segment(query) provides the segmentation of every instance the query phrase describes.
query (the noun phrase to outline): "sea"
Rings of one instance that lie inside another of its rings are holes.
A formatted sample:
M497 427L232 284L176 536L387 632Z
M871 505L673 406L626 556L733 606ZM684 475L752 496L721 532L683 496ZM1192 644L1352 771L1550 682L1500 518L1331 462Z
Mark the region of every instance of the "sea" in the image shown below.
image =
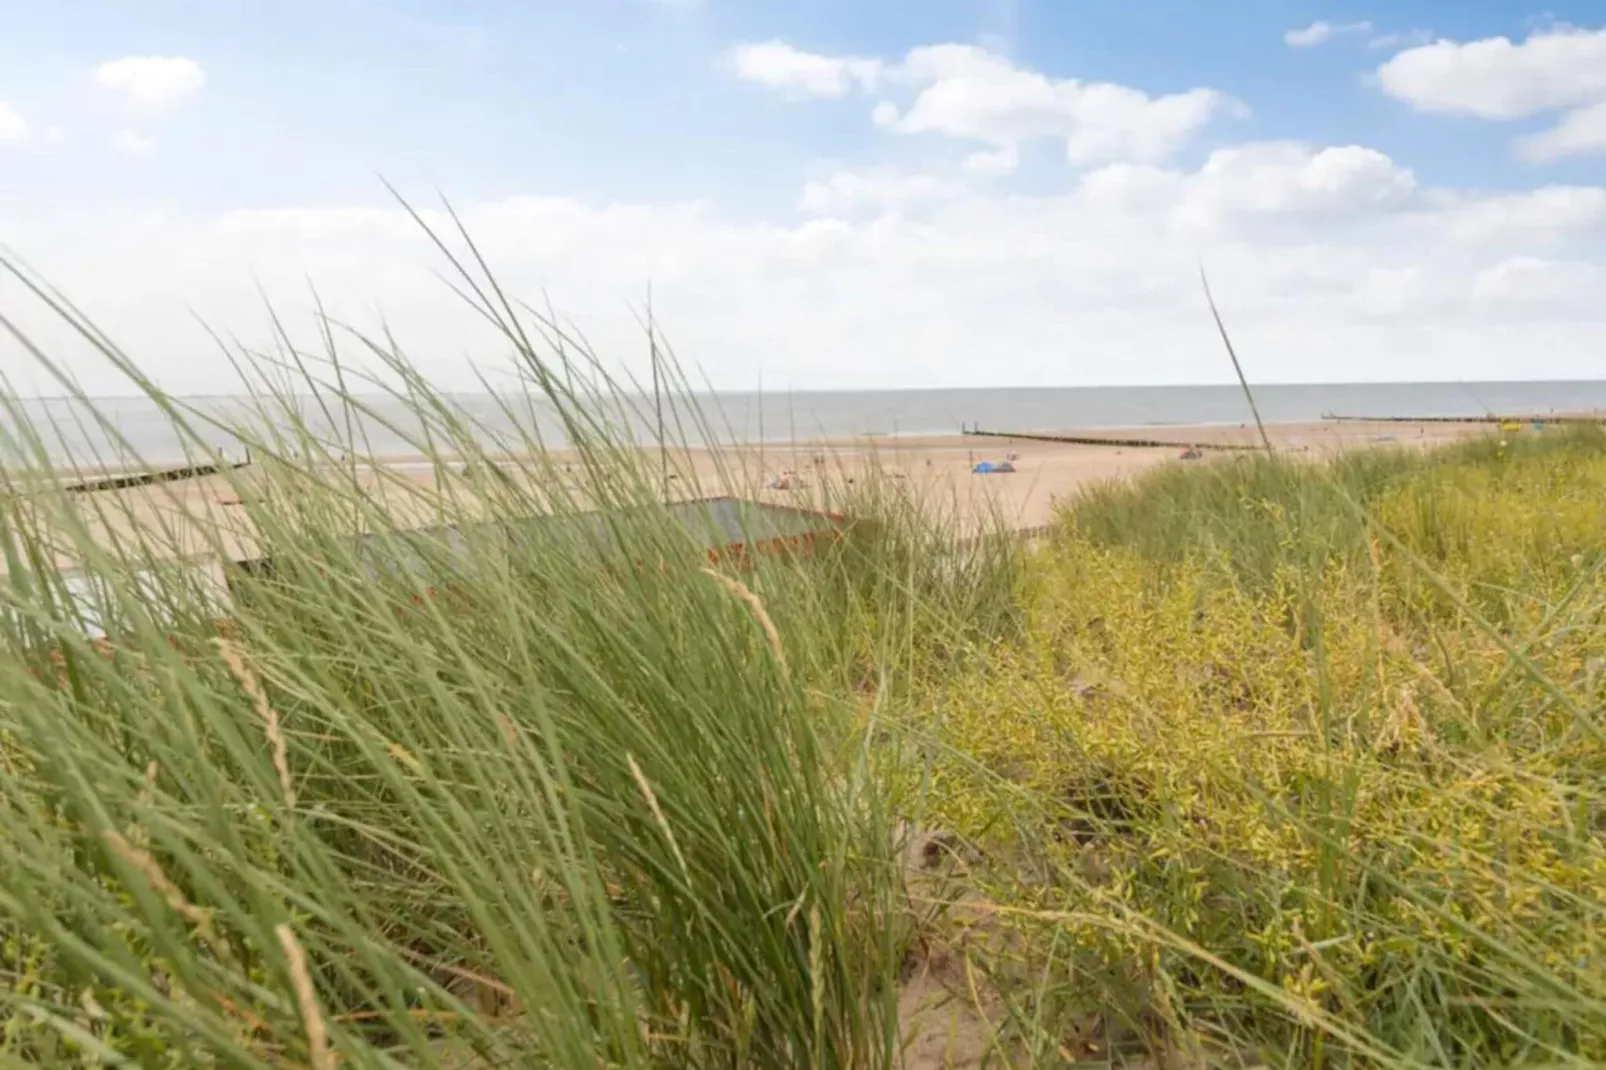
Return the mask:
M1031 432L1249 423L1253 416L1240 386L1213 385L990 388L692 395L657 403L651 398L617 398L598 417L647 445L660 439L691 444L956 434L965 429ZM173 415L148 398L105 398L86 403L61 398L18 401L0 416L0 455L13 466L24 448L43 450L54 464L110 466L184 464L206 456L243 460L244 445L229 428L301 425L301 432L372 458L423 453L428 440L408 406L393 398L362 398L363 413L351 417L303 397L265 417L260 406L244 398L186 398L182 404L191 434L180 433ZM1308 384L1273 384L1253 387L1254 400L1266 423L1308 422L1330 417L1430 417L1606 412L1606 381L1531 381ZM475 439L492 448L525 446L533 429L549 447L568 443L563 422L544 400L460 393L447 397Z

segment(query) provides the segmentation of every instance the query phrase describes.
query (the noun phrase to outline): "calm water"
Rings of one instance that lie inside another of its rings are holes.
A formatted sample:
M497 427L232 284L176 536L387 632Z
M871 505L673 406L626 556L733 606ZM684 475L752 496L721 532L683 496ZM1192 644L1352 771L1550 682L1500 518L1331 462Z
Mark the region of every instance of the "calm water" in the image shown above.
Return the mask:
M956 433L964 426L1013 431L1242 423L1252 418L1237 386L1020 388L771 394L724 394L666 408L664 422L670 439L698 443L710 438L779 441L802 438ZM1271 385L1256 388L1256 398L1266 422L1307 422L1330 414L1374 416L1449 416L1606 410L1606 381L1552 382ZM169 419L146 399L110 399L95 403L99 417L116 430L116 436L104 429L80 406L62 400L24 402L28 418L56 461L179 463L186 453ZM478 429L475 436L488 443L519 444L515 427L538 428L548 445L562 445L565 437L549 409L521 401L521 412L512 419L491 397L464 394L454 399ZM418 453L416 425L395 402L374 401L374 416L359 421L353 429L359 452L376 456ZM239 400L199 399L189 403L203 413L236 425L248 411ZM304 419L318 436L348 442L343 418L332 429L313 402L304 402ZM640 441L652 441L657 418L649 400L624 417ZM201 427L198 434L207 445L238 458L239 443L220 429ZM15 430L14 421L0 415L0 426ZM112 445L117 435L127 440L125 449Z

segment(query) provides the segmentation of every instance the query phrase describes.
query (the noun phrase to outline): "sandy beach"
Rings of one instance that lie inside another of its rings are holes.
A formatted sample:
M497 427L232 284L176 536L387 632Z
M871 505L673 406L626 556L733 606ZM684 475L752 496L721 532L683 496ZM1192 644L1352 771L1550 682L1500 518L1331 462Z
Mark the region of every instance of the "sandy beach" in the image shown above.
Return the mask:
M915 436L689 449L667 455L673 475L664 481L668 498L675 500L732 495L806 508L845 510L869 480L884 479L906 487L913 498L954 521L960 530L976 530L991 519L1025 531L1050 523L1058 505L1092 483L1128 477L1161 465L1225 463L1260 444L1253 425L1067 430L1068 436L1168 443L1143 447L1047 441L1042 437ZM248 559L256 555L256 539L241 495L224 476L212 475L156 485L73 496L108 541L129 539L139 529L156 534L161 556ZM1418 448L1472 435L1499 433L1493 425L1474 423L1386 423L1326 422L1268 426L1273 448L1292 455L1316 457L1351 448L1391 444ZM411 528L437 522L433 499L440 488L437 467L420 457L380 457L360 465L358 478L383 500L398 524ZM578 456L558 451L546 457L556 474L579 487ZM528 458L505 458L496 462L520 481L545 479L520 473L531 465ZM1010 461L1013 472L975 474L976 464ZM1180 459L1188 444L1204 444L1198 459ZM646 449L643 460L656 468L661 453ZM240 475L248 488L255 474L245 469ZM461 473L455 462L444 470Z
M785 446L743 447L720 455L721 464L741 471L741 486L732 489L775 502L808 501L821 484L838 491L844 482L878 473L910 484L915 494L935 507L954 510L967 526L994 514L1018 529L1034 528L1052 521L1056 505L1090 484L1127 477L1166 463L1210 463L1239 454L1243 450L1212 450L1209 445L1259 449L1261 439L1253 425L1176 426L1060 432L1066 436L1168 442L1170 446L1144 447L1053 442L1039 437L928 436L866 439ZM1275 450L1293 455L1316 457L1354 448L1390 445L1423 448L1468 436L1497 433L1495 426L1484 423L1393 423L1323 422L1267 426L1267 434ZM703 485L720 485L715 459L702 451L689 452L692 467ZM1009 459L1015 472L978 475L972 471L982 461L997 463ZM787 490L772 486L778 476L790 470L804 485ZM1190 444L1204 444L1199 460L1180 461L1180 455Z

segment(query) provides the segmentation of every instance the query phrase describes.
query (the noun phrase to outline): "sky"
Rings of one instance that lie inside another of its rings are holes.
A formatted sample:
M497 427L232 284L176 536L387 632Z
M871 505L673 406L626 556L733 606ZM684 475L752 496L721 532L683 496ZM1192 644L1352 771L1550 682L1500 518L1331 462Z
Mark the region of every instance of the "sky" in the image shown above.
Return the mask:
M239 378L220 342L269 350L276 318L298 345L320 347L315 307L337 320L343 359L364 365L360 335L387 329L417 368L448 391L504 381L508 349L452 292L449 264L419 224L447 228L449 203L508 292L564 319L608 368L640 376L649 362L640 320L650 287L653 316L692 378L723 389L842 389L1224 382L1232 375L1202 293L1202 266L1251 379L1272 382L1599 378L1606 370L1606 0L1559 0L1542 9L1493 0L1186 3L1178 0L184 0L0 0L0 249L61 292L163 388L186 394L229 393ZM61 393L31 349L94 395L129 393L129 384L14 278L0 276L0 313L27 341L0 329L0 370L21 393Z

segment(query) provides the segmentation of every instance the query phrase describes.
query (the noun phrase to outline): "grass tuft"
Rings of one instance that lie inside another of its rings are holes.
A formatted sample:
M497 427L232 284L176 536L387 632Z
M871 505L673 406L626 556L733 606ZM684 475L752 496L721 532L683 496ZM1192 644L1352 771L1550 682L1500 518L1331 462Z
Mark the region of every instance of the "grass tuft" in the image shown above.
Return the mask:
M1431 451L1368 450L1317 463L1266 454L1162 469L1071 502L1041 549L1028 550L995 523L962 530L957 513L895 479L816 472L818 499L849 517L826 537L768 554L755 516L741 514L743 552L707 553L731 539L665 499L705 492L683 440L722 441L667 360L649 403L560 327L503 294L462 234L432 235L527 377L489 429L431 387L390 340L322 330L316 352L230 353L258 388L233 424L169 397L46 286L24 282L157 405L198 458L223 431L249 446L251 462L214 477L234 505L198 504L192 485L68 495L46 434L7 402L0 587L0 1056L16 1064L182 1066L931 1067L962 1054L970 1065L1385 1067L1590 1066L1606 1062L1606 555L1606 439L1595 429L1523 433ZM379 421L414 445L431 471L423 481L371 462L362 431ZM79 466L133 457L114 421L77 399L116 457L72 457ZM667 402L683 441L636 442ZM744 489L737 453L715 446L718 487ZM925 1028L915 997L937 987L950 1017ZM340 347L356 345L383 376L362 377Z

